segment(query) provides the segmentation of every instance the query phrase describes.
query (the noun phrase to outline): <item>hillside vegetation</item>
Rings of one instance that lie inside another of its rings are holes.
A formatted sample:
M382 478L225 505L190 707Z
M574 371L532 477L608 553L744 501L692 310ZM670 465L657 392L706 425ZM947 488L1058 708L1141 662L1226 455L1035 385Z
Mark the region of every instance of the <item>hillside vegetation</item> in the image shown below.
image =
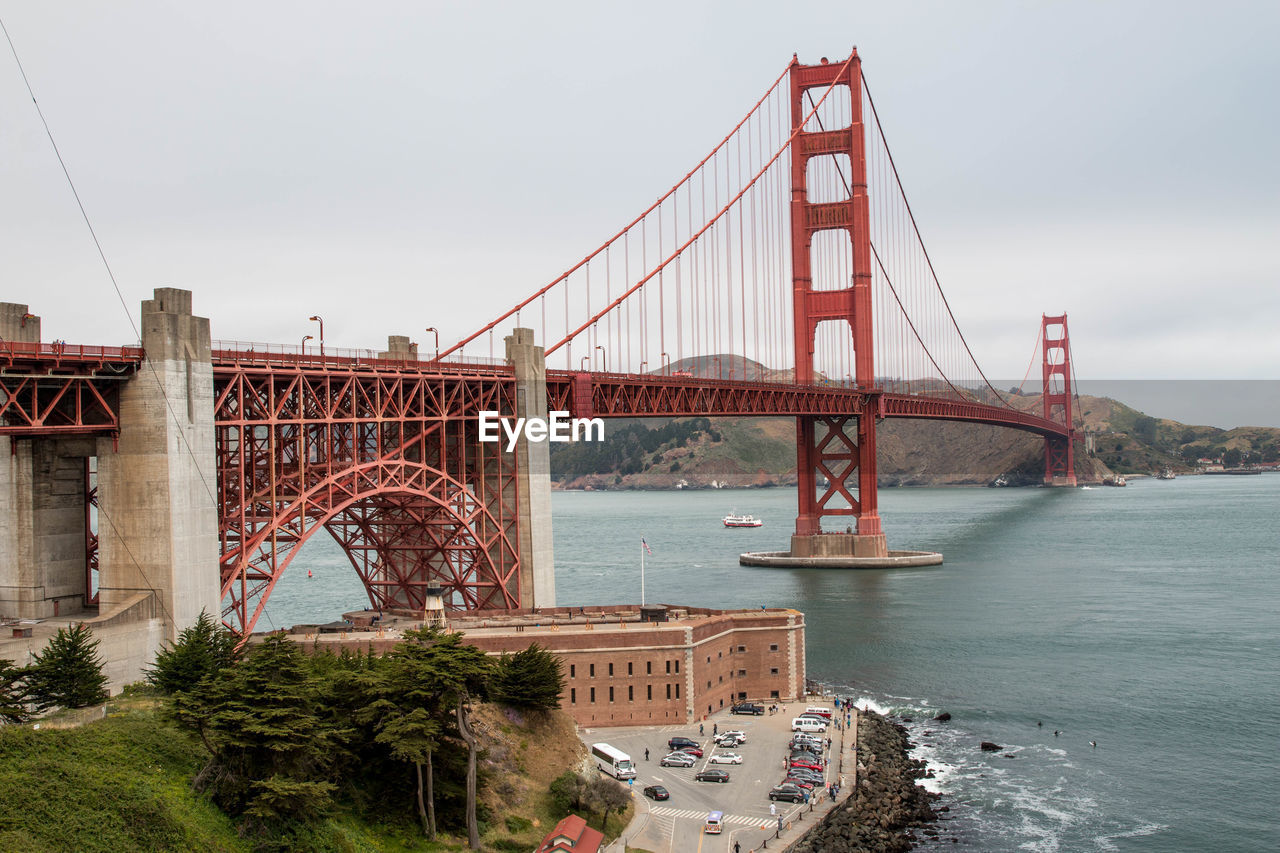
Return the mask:
M557 708L563 676L559 659L537 646L495 659L462 642L461 635L426 629L410 632L385 656L312 652L280 635L269 635L240 654L210 618L205 616L160 655L148 678L154 685L97 708L57 711L31 722L0 727L0 850L140 851L145 850L255 850L343 851L460 850L529 851L572 806L612 835L625 826L631 806L627 791L610 778L576 776L586 757L572 720ZM564 797L569 782L578 795Z

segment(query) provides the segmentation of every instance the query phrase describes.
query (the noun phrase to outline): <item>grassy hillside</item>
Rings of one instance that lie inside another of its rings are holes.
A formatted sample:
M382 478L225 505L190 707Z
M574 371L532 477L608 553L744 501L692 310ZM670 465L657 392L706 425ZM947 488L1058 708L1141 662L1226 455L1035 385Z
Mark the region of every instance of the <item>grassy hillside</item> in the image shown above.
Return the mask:
M46 720L38 730L29 725L0 727L0 851L68 850L109 853L136 851L249 851L255 848L238 834L232 821L205 797L193 792L190 781L208 757L200 743L165 718L163 699L135 696L110 703L107 718L73 728L55 729ZM495 706L481 706L476 712L476 730L484 746L484 761L493 782L480 793L489 820L482 826L482 849L530 851L559 817L546 794L552 780L578 763L585 752L571 720L559 712L523 716ZM286 849L317 851L466 851L465 840L443 838L428 844L414 820L397 815L382 823L344 811L300 830ZM629 817L609 819L610 836L617 833Z

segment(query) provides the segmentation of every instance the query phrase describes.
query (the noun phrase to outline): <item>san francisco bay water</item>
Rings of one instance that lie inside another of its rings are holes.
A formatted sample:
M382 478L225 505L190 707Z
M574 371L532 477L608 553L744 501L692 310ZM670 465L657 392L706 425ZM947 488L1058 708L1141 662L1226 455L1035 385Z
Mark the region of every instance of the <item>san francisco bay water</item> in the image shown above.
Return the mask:
M794 490L556 493L553 498L558 600L564 605L633 602L640 598L640 538L645 536L654 554L646 557L645 600L715 607L792 606L806 613L809 675L882 710L908 717L919 757L928 759L936 774L929 782L950 809L939 840L920 849L999 851L1269 851L1280 849L1280 750L1280 475L1134 480L1124 489L883 489L880 506L891 547L943 551L947 562L939 568L886 571L786 570L740 567L741 550L785 550L797 503ZM306 545L273 594L262 628L333 617L365 600L345 555L329 540L316 539ZM733 509L765 518L763 528L724 530L718 519ZM979 751L982 739L1005 746L999 754ZM948 724L929 721L944 709L954 716Z

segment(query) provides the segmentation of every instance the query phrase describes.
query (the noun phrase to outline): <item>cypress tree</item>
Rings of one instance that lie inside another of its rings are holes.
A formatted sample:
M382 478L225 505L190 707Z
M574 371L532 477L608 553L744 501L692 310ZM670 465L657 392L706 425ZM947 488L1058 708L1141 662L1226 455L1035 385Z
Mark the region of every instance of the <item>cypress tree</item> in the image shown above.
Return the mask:
M157 656L155 663L145 674L146 680L167 694L171 694L192 689L205 677L216 673L234 663L238 656L235 636L214 621L207 612L202 611L196 623L180 632L176 642L163 648Z
M560 696L564 689L565 683L562 664L558 656L534 642L528 648L513 655L503 654L496 664L491 681L491 692L494 700L517 707L537 709L554 709L559 707Z
M97 653L98 642L87 627L82 623L70 629L61 629L43 650L36 655L34 662L28 669L27 683L32 700L40 710L56 706L67 708L82 708L105 701L109 697L105 687L108 678L102 673L102 663Z
M0 722L11 723L25 722L30 716L27 706L29 701L28 690L26 683L27 673L25 669L14 666L11 661L0 659Z

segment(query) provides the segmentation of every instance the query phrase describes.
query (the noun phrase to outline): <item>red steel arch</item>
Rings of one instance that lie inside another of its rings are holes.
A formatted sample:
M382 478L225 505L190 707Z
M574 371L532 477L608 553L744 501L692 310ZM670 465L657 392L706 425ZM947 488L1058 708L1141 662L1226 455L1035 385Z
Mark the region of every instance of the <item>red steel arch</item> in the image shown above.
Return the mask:
M476 427L478 411L513 412L514 377L500 368L470 368L447 372L416 362L326 357L323 364L285 355L221 350L214 352L215 430L223 621L242 635L252 631L271 592L301 545L323 526L336 538L360 576L373 607L421 608L427 586L444 587L448 605L465 609L520 608L516 457L477 440Z

